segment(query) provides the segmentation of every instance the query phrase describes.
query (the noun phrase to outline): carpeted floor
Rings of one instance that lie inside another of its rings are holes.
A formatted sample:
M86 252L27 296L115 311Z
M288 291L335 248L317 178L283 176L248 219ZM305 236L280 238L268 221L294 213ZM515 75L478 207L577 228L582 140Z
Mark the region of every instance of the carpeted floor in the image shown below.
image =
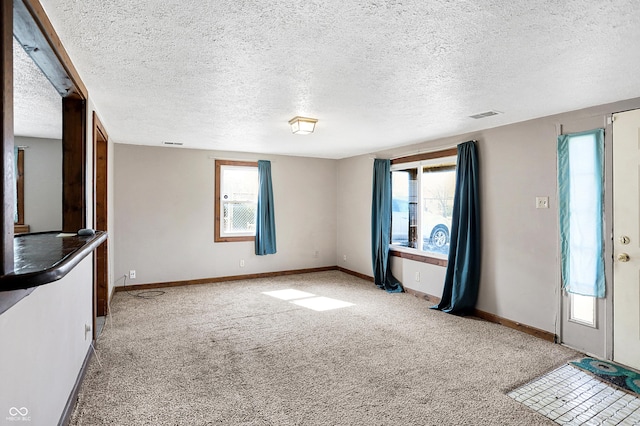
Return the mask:
M499 425L534 425L555 424L505 395L511 390L581 355L576 352L498 325L470 318L461 318L428 309L429 303L407 294L387 294L367 282L338 271L165 289L166 293L154 298L138 298L129 293L117 293L111 307L112 313L96 345L101 367L94 356L82 387L72 419L72 425ZM294 289L354 304L333 310L317 311L262 293L285 289Z

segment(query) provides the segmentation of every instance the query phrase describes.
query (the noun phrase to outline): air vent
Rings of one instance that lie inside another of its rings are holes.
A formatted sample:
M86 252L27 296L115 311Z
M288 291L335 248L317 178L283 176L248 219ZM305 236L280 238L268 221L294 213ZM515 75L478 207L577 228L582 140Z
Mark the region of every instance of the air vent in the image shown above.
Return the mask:
M163 141L162 143L165 145L177 146L181 146L184 144L181 142L177 142Z
M489 111L473 115L470 116L470 118L476 119L480 119L497 115L501 113L501 112L493 110L491 110Z

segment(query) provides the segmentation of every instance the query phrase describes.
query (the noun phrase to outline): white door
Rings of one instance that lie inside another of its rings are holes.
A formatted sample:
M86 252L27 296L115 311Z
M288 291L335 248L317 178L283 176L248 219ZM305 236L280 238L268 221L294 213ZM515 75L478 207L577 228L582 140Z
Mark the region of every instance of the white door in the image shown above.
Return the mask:
M613 171L614 177L613 181L614 247L614 279L613 286L614 308L614 336L613 349L614 361L640 370L640 227L639 223L640 213L640 110L636 110L613 115Z

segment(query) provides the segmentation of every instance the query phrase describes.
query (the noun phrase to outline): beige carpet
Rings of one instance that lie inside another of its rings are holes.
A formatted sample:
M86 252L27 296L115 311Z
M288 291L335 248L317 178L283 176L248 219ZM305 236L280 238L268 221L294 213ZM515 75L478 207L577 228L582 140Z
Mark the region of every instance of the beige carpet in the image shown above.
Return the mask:
M428 309L430 303L407 294L387 294L369 283L337 271L166 289L166 293L154 299L141 299L129 293L117 293L112 304L112 315L98 341L97 350L102 367L93 358L72 417L72 425L458 425L534 425L555 424L505 395L508 391L580 355L576 352L495 324L474 319L457 317ZM352 303L353 306L319 312L261 293L283 289L295 289Z

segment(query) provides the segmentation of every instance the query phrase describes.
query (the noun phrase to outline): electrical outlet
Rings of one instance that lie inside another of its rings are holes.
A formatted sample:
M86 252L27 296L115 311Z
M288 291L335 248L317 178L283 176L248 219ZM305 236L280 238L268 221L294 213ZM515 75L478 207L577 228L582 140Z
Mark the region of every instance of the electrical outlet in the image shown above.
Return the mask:
M345 261L346 263L347 259L347 255L345 255L347 254L343 255L343 261Z
M536 197L536 208L539 209L548 209L549 207L549 198L548 196L545 196L541 197Z
M319 256L319 250L315 250L314 255L313 257L316 258L320 257Z
M85 336L85 340L87 340L87 338L90 333L92 329L91 325L87 324L85 324L84 328Z
M242 269L245 265L245 263L244 259L242 259L239 261L239 265Z
M415 281L418 282L420 281L420 272L415 272Z
M134 270L130 270L129 273L129 279L135 279L136 277L136 271Z

